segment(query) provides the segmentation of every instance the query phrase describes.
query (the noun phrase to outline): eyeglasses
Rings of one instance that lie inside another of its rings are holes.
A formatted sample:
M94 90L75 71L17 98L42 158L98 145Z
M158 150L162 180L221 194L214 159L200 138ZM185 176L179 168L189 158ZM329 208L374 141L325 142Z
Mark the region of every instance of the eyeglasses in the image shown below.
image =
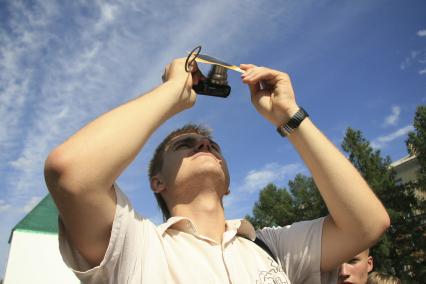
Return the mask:
M206 140L208 141L211 148L216 151L220 153L221 151L220 146L215 142L211 139L203 136L186 136L186 137L173 142L170 147L173 151L177 151L178 150L188 148L186 149L191 149L195 148L199 144L201 140Z

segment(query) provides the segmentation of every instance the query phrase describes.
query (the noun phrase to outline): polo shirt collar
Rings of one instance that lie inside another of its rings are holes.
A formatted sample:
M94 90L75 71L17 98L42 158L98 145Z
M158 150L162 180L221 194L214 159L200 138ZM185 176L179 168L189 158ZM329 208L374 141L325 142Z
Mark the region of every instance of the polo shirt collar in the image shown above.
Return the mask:
M244 237L249 239L253 241L257 237L253 226L248 220L244 219L234 219L225 221L226 225L226 230L224 234L224 241L231 238L236 235ZM194 235L198 235L197 229L195 225L189 218L181 216L175 216L170 218L164 223L158 226L159 231L162 236L171 226L177 223L183 222L184 226L181 227L184 232L189 233Z

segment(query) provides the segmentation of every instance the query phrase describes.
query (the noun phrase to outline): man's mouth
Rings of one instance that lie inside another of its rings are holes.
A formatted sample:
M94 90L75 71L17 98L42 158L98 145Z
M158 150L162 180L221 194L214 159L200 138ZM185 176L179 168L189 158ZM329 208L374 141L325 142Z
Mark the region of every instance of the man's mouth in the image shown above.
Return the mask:
M192 157L192 159L194 159L201 156L208 156L213 158L218 161L220 160L216 157L216 156L209 152L199 152L195 154Z
M347 280L348 278L345 279L345 277L341 278L339 276L338 283L339 284L353 284L352 282Z

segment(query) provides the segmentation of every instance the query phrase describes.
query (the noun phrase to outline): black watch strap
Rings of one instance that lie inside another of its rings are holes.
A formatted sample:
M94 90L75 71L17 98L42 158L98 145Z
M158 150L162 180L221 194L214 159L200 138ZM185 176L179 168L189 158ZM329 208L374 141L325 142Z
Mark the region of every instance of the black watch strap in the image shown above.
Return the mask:
M309 115L301 106L298 111L292 116L288 122L282 125L277 128L278 133L282 136L285 137L292 133L301 123L306 117L309 117Z

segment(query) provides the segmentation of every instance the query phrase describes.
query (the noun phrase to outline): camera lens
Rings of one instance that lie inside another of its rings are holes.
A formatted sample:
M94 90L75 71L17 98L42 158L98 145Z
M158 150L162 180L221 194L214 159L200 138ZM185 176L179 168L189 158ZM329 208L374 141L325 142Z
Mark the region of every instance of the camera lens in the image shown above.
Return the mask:
M212 66L208 75L208 78L212 83L220 85L226 85L228 84L227 79L227 69L224 67L217 65L212 65Z

